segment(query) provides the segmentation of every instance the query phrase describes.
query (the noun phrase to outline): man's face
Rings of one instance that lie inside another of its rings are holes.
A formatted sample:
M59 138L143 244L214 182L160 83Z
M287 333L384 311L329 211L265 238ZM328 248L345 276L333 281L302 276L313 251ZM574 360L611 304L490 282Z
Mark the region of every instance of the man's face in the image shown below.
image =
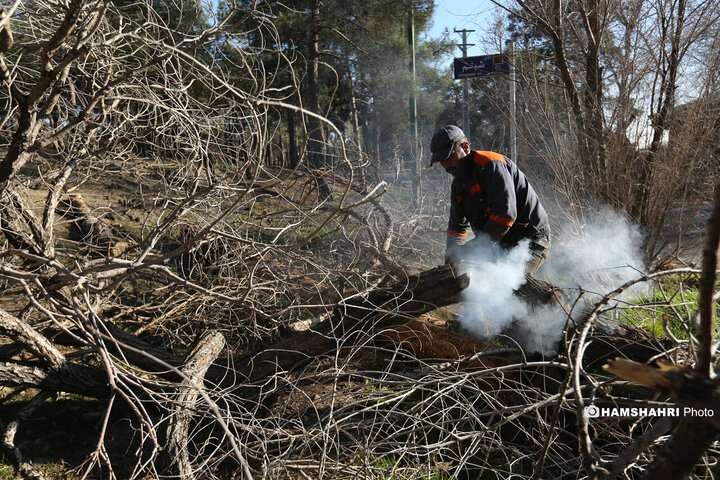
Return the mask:
M449 157L441 162L442 167L451 175L456 176L459 171L461 166L463 162L462 161L469 152L469 142L464 142L459 145L454 147Z

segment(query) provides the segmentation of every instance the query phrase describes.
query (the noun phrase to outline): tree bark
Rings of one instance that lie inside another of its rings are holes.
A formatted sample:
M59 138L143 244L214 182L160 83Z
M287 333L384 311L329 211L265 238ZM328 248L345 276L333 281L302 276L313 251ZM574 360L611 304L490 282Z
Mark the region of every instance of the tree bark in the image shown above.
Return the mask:
M203 388L203 378L224 347L226 341L221 333L214 331L205 334L190 354L185 365L182 369L183 374L187 377L179 387L180 392L175 399L173 413L165 434L166 438L166 446L163 452L163 463L167 466L164 474L184 480L189 480L195 478L188 450L188 434L195 403L199 395L198 389Z
M700 323L698 331L698 337L700 344L698 351L697 371L712 378L715 374L712 370L713 342L713 330L715 303L714 297L716 292L718 257L718 252L720 245L720 183L715 187L714 204L713 211L708 222L707 236L703 254L702 271L700 282L700 298L699 309Z
M647 480L683 480L689 478L698 459L718 436L718 431L715 427L701 419L693 421L683 419L673 431L671 438L659 452L655 455L654 460L643 478Z
M4 193L0 194L0 223L4 235L14 248L26 250L37 255L49 257L54 256L54 247L52 243L52 233L49 229L44 228L40 220L35 214L24 198L17 193L14 188L7 188Z
M320 115L319 88L319 66L320 60L319 42L320 22L319 18L321 4L320 0L314 0L310 18L310 26L308 60L308 85L306 94L309 110L314 113ZM323 156L324 139L322 122L315 116L308 116L307 120L308 136L308 153L309 165L313 169L317 184L320 202L331 198L331 191L324 177L325 162Z
M110 394L107 375L101 368L85 366L71 363L66 363L57 369L50 368L44 365L35 364L31 365L25 365L14 362L0 362L0 385L16 388L36 388L44 390L79 394L95 398L108 398Z
M585 119L587 124L584 128L589 135L588 142L590 149L589 153L594 171L598 174L598 178L604 178L605 176L603 128L602 93L602 79L600 63L600 48L603 32L600 19L600 2L594 1L589 4L589 10L582 13L586 19L585 23L588 40L586 51L586 77L585 108L586 114ZM608 185L601 185L603 195L607 192Z
M287 117L288 132L289 148L289 169L295 169L298 164L297 141L296 136L295 115L292 110L288 110Z

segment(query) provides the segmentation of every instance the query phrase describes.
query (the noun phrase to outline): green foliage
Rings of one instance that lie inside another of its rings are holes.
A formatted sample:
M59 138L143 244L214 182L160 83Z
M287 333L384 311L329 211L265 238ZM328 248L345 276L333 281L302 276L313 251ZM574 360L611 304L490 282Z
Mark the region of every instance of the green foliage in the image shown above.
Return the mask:
M661 338L667 338L669 334L680 340L687 340L690 333L695 334L694 322L700 298L698 279L695 275L687 277L666 277L655 283L649 293L636 297L620 311L620 319L629 324L640 327ZM720 302L716 302L715 319L715 325L720 324ZM720 336L716 328L716 337Z
M14 472L14 468L10 465L6 464L8 461L4 456L0 456L0 480L11 480L15 478Z
M384 480L401 480L418 478L418 473L416 469L412 469L411 474L406 474L402 471L405 469L397 458L393 456L385 456L375 459L371 459L372 466L378 470L380 475L377 477L373 476L373 478L381 478ZM429 464L429 472L421 477L430 480L447 480L451 478L449 474L442 470Z
M140 20L151 12L154 20L180 33L200 32L207 23L207 16L199 3L191 0L175 0L171 1L163 0L154 0L152 3L153 10L149 10L145 8L141 8L139 4L132 0L114 0L113 3L116 8L123 11L126 15L125 22L128 17Z

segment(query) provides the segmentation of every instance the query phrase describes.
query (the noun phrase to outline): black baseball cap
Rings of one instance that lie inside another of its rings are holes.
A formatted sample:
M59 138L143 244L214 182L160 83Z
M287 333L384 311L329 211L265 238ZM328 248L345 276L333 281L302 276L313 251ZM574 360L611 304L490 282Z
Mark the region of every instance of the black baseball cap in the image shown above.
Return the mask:
M452 125L446 125L436 130L432 137L430 151L431 149L432 156L430 166L437 162L441 162L449 157L455 143L465 138L465 135L459 127Z

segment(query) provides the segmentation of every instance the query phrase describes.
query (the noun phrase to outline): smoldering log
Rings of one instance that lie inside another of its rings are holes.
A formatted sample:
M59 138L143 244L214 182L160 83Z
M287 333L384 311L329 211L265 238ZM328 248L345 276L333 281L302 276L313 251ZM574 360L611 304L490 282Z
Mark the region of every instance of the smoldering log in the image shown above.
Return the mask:
M466 274L457 276L450 265L443 265L408 277L391 285L373 290L363 297L352 299L337 308L331 318L281 341L252 357L244 373L252 380L258 380L273 374L276 370L288 370L296 368L315 358L337 348L339 338L347 345L361 343L361 338L371 338L378 332L398 327L431 310L460 302L462 291L469 285L470 279ZM547 303L553 299L555 290L551 284L530 277L527 282L519 288L518 294L537 303ZM405 332L416 339L409 342L429 345L433 342L420 342L417 329L404 328ZM474 345L467 353L487 348L484 344L466 338L464 343ZM431 330L421 335L432 335ZM453 358L460 358L456 351Z
M465 275L457 277L450 266L442 266L409 277L388 287L379 288L362 297L354 298L338 307L330 318L304 331L296 333L248 359L248 365L244 372L249 379L258 380L273 374L276 370L290 370L303 365L308 361L338 347L337 339L346 338L357 331L367 335L378 330L400 325L420 314L430 311L440 306L456 303L462 290L469 285L469 278Z
M422 359L462 359L480 351L487 351L495 347L483 341L428 325L420 326L417 317L434 309L460 302L462 291L471 281L466 275L456 276L450 266L441 266L409 277L405 280L370 292L362 298L353 299L337 308L331 318L304 331L298 332L264 349L248 359L248 366L240 371L252 381L264 379L279 371L288 371L301 367L319 356L335 350L340 346L348 347L362 344L369 339L380 342L389 340L402 345ZM600 365L608 358L620 355L638 361L645 361L661 352L666 345L659 339L638 328L620 324L613 331L600 334L597 342L592 343L585 356L587 362ZM533 306L554 303L563 304L563 291L549 283L529 276L515 294ZM444 336L453 337L446 341Z

